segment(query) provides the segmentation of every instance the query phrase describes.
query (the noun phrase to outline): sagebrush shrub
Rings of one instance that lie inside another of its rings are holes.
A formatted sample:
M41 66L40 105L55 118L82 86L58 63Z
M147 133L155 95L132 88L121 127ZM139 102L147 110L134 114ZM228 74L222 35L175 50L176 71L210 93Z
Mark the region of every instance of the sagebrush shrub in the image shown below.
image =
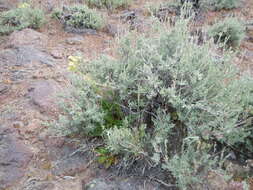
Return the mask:
M242 23L238 18L230 17L226 18L224 20L214 24L214 25L209 28L208 33L213 39L214 37L215 42L225 42L230 46L238 47L245 36L245 27Z
M148 10L150 14L158 18L159 18L160 21L168 21L171 14L172 15L178 15L180 14L180 10L182 5L179 1L173 1L171 2L165 2L159 3L155 2L149 3L146 5Z
M253 81L250 77L241 74L231 62L232 53L224 51L222 55L216 53L217 47L209 40L200 45L196 44L196 38L190 34L189 24L190 18L186 20L183 14L171 31L161 26L153 37L142 35L137 37L133 34L122 40L118 60L105 56L81 65L77 73L78 80L73 80L74 89L71 99L67 100L66 119L63 125L58 126L61 131L78 132L82 131L87 134L100 128L100 134L105 140L105 147L113 154L122 156L128 159L139 159L144 158L155 165L161 167L166 171L173 174L177 181L177 185L182 189L190 189L203 184L208 171L217 169L218 164L216 159L224 157L216 152L217 143L230 145L221 148L235 147L239 144L247 147L245 142L247 138L252 137L251 123L246 123L247 118L251 116ZM105 118L107 112L103 107L103 101L112 106L117 105L113 110L121 116L111 115L110 119L116 118L120 121L109 125Z
M45 16L42 10L36 8L32 8L29 6L21 6L21 7L4 12L3 11L0 15L0 34L8 34L16 30L21 30L25 28L29 28L36 29L40 28L45 21Z
M174 0L172 1L166 2L166 1L161 4L160 6L160 10L165 10L163 9L171 10L180 8L184 3L189 3L193 4L193 7L196 8L204 9L221 10L223 9L227 10L240 7L241 1L242 0L179 0ZM151 9L154 11L157 10L158 6L157 8L154 4Z
M239 7L241 0L204 0L205 3L203 3L212 7L216 10L227 9L231 9Z
M105 8L113 10L114 9L119 8L123 8L129 6L132 1L133 0L86 0L86 4L87 2L88 6L92 6L92 7L94 6L100 8Z
M98 12L93 9L91 9L84 5L73 5L75 6L65 7L61 10L57 10L53 13L53 17L58 19L63 23L65 27L68 27L76 29L100 29L104 26L104 22L105 22L102 16Z

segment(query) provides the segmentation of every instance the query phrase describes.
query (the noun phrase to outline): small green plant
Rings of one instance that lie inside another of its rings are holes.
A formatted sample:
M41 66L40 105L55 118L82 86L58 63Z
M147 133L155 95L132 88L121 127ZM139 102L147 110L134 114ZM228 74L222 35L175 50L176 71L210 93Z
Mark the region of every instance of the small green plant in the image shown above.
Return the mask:
M97 148L95 151L97 154L97 159L98 163L102 164L107 168L111 167L113 165L117 164L118 158L117 160L117 156L111 153L108 149L104 147L99 147L101 148Z
M37 29L41 27L44 22L45 24L45 16L42 10L34 8L31 8L29 4L25 3L27 4L21 4L18 8L7 11L0 14L0 34L8 34L16 30L21 30L25 28L30 28Z
M100 8L106 8L111 10L119 8L123 8L129 6L132 1L133 0L86 0L86 4L87 2L88 6L95 7L93 6Z
M105 114L104 118L106 127L107 129L111 128L115 126L122 126L123 124L123 117L124 119L123 113L120 106L111 101L104 99L101 102L101 107Z
M238 18L231 17L227 17L229 18L225 18L224 20L217 23L210 27L208 31L209 36L213 38L216 43L219 42L226 42L227 45L235 47L238 47L245 36L245 28L241 21L240 22Z
M58 19L63 23L65 27L67 27L75 29L93 29L97 30L102 28L104 25L104 21L103 17L99 13L92 9L91 9L84 5L74 5L76 6L65 7L61 10L55 10L53 14L52 15L53 18L57 18Z

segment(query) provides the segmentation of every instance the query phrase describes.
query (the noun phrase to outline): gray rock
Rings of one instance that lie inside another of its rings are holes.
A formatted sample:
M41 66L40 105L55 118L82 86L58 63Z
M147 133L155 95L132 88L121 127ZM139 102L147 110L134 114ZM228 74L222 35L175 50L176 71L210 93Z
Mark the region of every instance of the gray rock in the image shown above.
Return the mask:
M20 139L19 139L17 130L12 130L5 128L0 124L0 189L4 189L10 186L16 182L21 178L24 176L24 171L32 157L32 154L29 149L28 150Z
M5 0L0 0L0 13L2 11L6 11L12 8L11 4L7 1Z
M244 58L248 61L252 61L253 59L253 51L245 50Z
M67 44L72 45L79 45L83 43L84 39L82 36L77 36L75 37L67 38L66 41Z
M40 80L42 81L37 81L30 85L29 90L28 97L30 97L31 101L32 104L38 107L41 112L44 113L52 113L56 111L57 110L56 99L56 92L58 88L57 84L55 81L51 80Z
M83 34L96 35L97 33L97 31L93 29L83 28L75 28L67 26L64 28L66 32L81 34Z
M83 154L76 154L72 156L69 156L72 154L67 154L66 154L64 159L64 157L54 162L54 165L52 169L52 173L55 175L60 176L74 176L74 175L83 171L87 169L86 167L88 163L88 161Z
M54 187L54 184L46 182L38 184L33 188L30 190L50 190L54 189L55 185Z
M0 50L0 81L3 80L9 80L14 82L17 83L28 79L31 78L35 71L44 67L53 67L56 60L50 55L46 52L42 50L32 46L19 46L17 47Z
M9 38L9 43L8 45L12 47L17 47L21 46L28 45L35 47L41 47L46 46L48 39L49 38L45 35L41 33L31 29L24 29L20 31L16 31L11 34Z
M113 180L107 180L102 178L98 178L91 181L90 183L86 184L83 185L83 190L162 190L165 188L159 187L161 185L154 183L149 182L151 181L146 181L137 177L130 177L126 178L120 177L122 178L117 178Z
M8 86L1 84L0 85L0 95L2 95L6 93L7 91L8 93L9 87Z
M36 179L32 179L34 178L30 179L26 182L22 188L22 190L53 190L55 186L53 183L47 182L41 182Z
M86 170L89 162L87 152L77 151L80 147L76 144L70 141L70 143L66 138L56 137L45 137L47 138L43 139L45 146L48 150L49 156L49 158L52 164L52 172L54 175L61 176L74 176L74 175L83 171Z
M4 65L11 66L9 65L16 66L24 66L33 63L44 64L48 66L53 66L54 61L52 57L52 56L41 50L35 48L31 46L21 46L11 49L7 49L0 51L0 67L3 67Z

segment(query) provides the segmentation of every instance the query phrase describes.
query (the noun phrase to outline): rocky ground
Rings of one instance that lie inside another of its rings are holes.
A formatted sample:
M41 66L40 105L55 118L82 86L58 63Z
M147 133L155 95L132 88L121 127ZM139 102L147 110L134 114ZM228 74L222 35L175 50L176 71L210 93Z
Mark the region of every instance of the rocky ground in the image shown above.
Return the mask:
M71 140L66 138L53 136L46 122L56 119L59 111L57 107L58 99L57 94L68 87L67 56L79 53L88 58L92 58L101 53L114 54L116 34L129 30L129 25L123 20L134 14L140 19L134 22L139 32L145 30L148 26L144 19L143 1L136 1L128 11L123 10L109 16L110 23L105 31L94 34L77 34L65 32L59 23L49 18L48 23L39 31L28 29L15 32L8 36L0 37L0 190L83 190L87 189L108 190L142 190L163 189L160 183L137 177L117 177L112 173L98 167L85 152L89 143ZM253 22L247 25L248 31L236 63L244 70L253 71ZM233 14L238 14L247 21L253 21L253 2L247 1L244 7L235 10ZM35 4L48 12L65 2L58 0L34 1ZM215 19L231 12L208 13L203 14L202 24L211 22ZM0 11L9 9L17 4L19 0L5 1L0 1ZM220 181L218 189L225 189L227 185ZM83 150L78 152L79 144L83 144ZM162 186L166 189L174 189L171 187Z

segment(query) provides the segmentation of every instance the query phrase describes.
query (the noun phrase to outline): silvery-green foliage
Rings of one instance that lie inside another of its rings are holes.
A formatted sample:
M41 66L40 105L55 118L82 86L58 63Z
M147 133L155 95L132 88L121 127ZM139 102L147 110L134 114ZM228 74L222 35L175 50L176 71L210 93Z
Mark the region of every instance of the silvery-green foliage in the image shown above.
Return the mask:
M215 42L220 42L225 43L230 46L236 47L240 46L241 42L245 36L245 27L242 22L237 18L232 17L228 17L221 21L216 23L212 26L209 28L208 33L213 39L214 37Z
M72 89L70 88L69 93L65 94L60 105L66 114L60 116L57 126L53 128L63 135L80 134L87 135L91 135L95 134L99 127L103 125L104 121L103 118L104 114L102 110L98 105L99 95L94 92L90 83L88 83L80 76L77 75L72 77L72 84L76 88Z
M104 136L107 147L112 153L135 157L143 156L153 161L155 165L161 166L173 174L178 181L179 187L183 189L189 187L205 176L206 172L216 166L216 160L211 153L215 150L216 141L231 147L244 142L253 134L249 127L250 123L246 122L252 111L252 101L253 79L243 74L230 62L233 56L232 52L223 50L211 41L205 41L200 46L196 42L196 38L190 34L189 25L190 18L185 19L183 14L171 31L161 26L154 35L148 36L142 35L137 37L133 34L126 37L122 40L118 60L105 56L93 61L83 64L80 68L81 75L85 76L89 75L96 85L88 89L89 95L82 96L85 98L74 97L75 101L82 107L79 114L82 118L82 110L89 111L89 105L95 106L99 124L103 125L103 113L98 102L102 99L107 99L120 106L124 115L124 125L112 127L104 130ZM83 130L90 127L95 116L89 114L84 121L88 120L88 124L81 125ZM86 94L87 85L84 81L83 85L76 86L77 90L83 88ZM72 115L72 122L80 121ZM97 93L101 90L105 93Z
M59 19L63 23L65 27L70 27L76 29L101 29L104 25L104 20L102 16L96 10L88 8L86 5L72 5L74 6L65 7L61 10L55 10L53 14L51 15L55 18Z
M231 9L239 7L239 6L241 2L241 0L203 0L202 4L212 7L216 10L227 9Z
M86 3L90 6L94 6L100 8L114 9L122 7L126 7L133 1L131 0L86 0Z
M209 183L205 180L203 180L203 177L208 175L208 172L217 167L217 159L214 157L212 157L208 154L204 154L199 151L195 149L194 144L193 146L189 146L181 155L175 154L170 160L166 160L162 167L172 172L173 175L177 177L177 184L180 189L203 189L204 185Z
M11 9L11 10L0 13L0 35L3 35L8 34L16 30L21 30L25 28L30 28L37 29L41 27L45 22L45 16L42 10L35 8L27 7L23 7L25 8L21 8Z
M145 145L144 143L145 133L144 129L145 130L144 126L141 127L141 129L136 129L132 130L128 127L124 126L122 128L118 128L108 129L106 132L106 138L107 148L111 151L116 154L124 153L126 157L127 156L130 156L135 155L133 156L138 156L142 154L146 156L146 153L144 149Z

